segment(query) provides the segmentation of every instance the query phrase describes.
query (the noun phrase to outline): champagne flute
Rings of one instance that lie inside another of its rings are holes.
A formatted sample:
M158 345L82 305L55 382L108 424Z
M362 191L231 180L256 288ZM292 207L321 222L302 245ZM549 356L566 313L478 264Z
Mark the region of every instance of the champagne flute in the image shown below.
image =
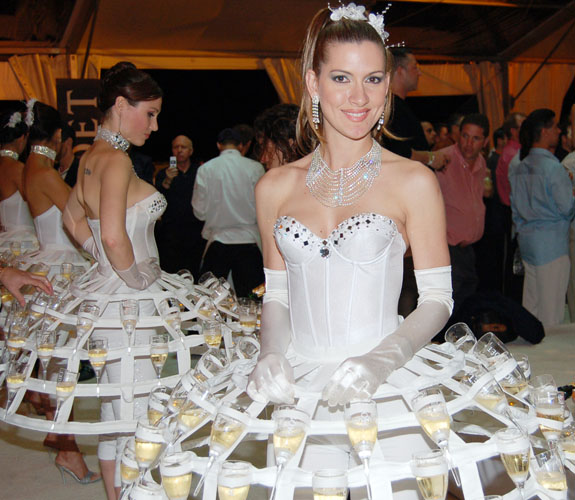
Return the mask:
M242 435L246 427L244 411L238 406L227 403L221 406L212 425L210 440L209 459L205 470L193 493L193 497L198 495L208 474L218 457L226 452L235 445Z
M255 332L257 320L257 306L254 300L244 298L238 298L238 314L241 328L243 333L247 334L251 334Z
M151 360L157 376L158 380L158 384L160 384L161 374L163 368L167 359L169 353L169 349L168 342L169 338L167 334L159 334L151 337L150 354Z
M205 421L209 414L205 409L191 401L187 401L180 410L177 415L177 429L173 441L174 444L187 433L198 427L201 423Z
M165 434L166 430L166 424L158 422L153 426L147 418L143 418L138 421L135 434L135 453L141 480L147 470L151 468L156 463L166 446Z
M369 500L373 497L369 480L369 461L375 444L377 440L377 406L373 400L356 400L345 404L344 415L348 437L355 451L363 464L366 478L366 487Z
M128 351L130 354L133 341L133 336L139 317L139 304L137 300L133 299L125 299L121 301L120 310L121 324L128 337Z
M443 394L439 388L429 388L419 391L418 395L412 400L412 405L417 419L425 432L440 448L445 454L446 460L455 480L456 484L460 487L461 483L458 472L451 462L448 444L450 430L451 418L447 410Z
M37 333L36 338L37 354L40 362L42 372L43 386L44 390L46 387L47 369L54 352L56 343L56 331L44 329Z
M292 405L283 405L273 412L272 417L274 423L273 444L277 470L276 475L276 479L270 496L270 500L274 499L278 484L286 463L296 454L303 441L309 421L309 415L305 412Z
M100 313L99 307L92 301L85 301L80 304L78 311L76 325L78 339L79 339L90 333Z
M313 473L312 484L314 500L346 500L348 495L348 489L347 474L345 470L327 469L321 469L323 470L318 470Z
M177 331L181 331L181 317L180 304L178 298L168 298L161 301L159 309L160 314L166 323Z
M206 343L210 349L218 349L221 343L222 335L222 324L218 321L203 321L202 327L202 331Z
M246 500L248 495L252 478L251 467L250 463L242 461L227 461L223 463L218 476L218 495L220 500Z
M528 435L516 428L512 427L499 430L495 433L495 437L499 453L507 473L516 486L522 499L525 500L524 491L524 485L528 476L529 468L530 443Z
M72 263L66 262L65 262L60 265L60 273L62 277L69 281L71 280L72 270L73 272L73 267Z
M560 458L556 451L552 450L547 450L534 456L533 467L535 470L535 477L537 482L544 488L551 491L567 491L567 482L564 468Z
M108 340L104 337L99 339L90 339L88 342L88 356L91 364L96 376L97 382L97 398L100 394L100 390L99 386L101 375L106 363L108 352Z
M565 408L564 393L560 391L550 391L544 390L535 392L534 398L535 410L541 432L548 442L555 442L559 440L563 428L563 424L565 417Z
M206 296L203 296L198 303L199 305L198 312L201 317L200 319L205 320L215 320L220 319L218 311L216 306L212 299Z
M13 257L17 257L21 255L21 250L22 250L20 241L11 241L9 245L10 246L10 250Z
M158 386L150 392L148 403L147 416L151 425L155 425L162 420L162 419L167 412L167 407L170 396L170 392L168 388L164 386Z
M10 363L14 360L21 351L25 344L29 331L28 327L24 320L16 320L10 325L10 329L7 341L6 342L6 346L10 355Z
M417 482L418 488L424 500L445 500L447 494L448 482L448 468L446 459L442 450L427 451L415 453L411 462L411 468Z
M51 428L52 429L54 428L62 405L72 395L75 390L79 374L75 372L62 368L60 368L57 379L56 388L57 407L56 410Z
M193 454L189 451L184 451L166 456L161 460L160 467L160 472L162 480L162 485L166 494L170 500L187 500L191 488L192 476Z
M135 453L135 441L133 436L127 440L123 450L120 465L121 486L120 499L122 499L129 488L131 486L136 482L139 476L139 471Z
M26 378L26 373L27 363L19 363L13 362L9 365L6 380L6 384L8 392L8 396L5 411L5 417L7 417L10 407L19 389L24 386Z
M467 353L474 347L477 342L476 337L466 323L458 322L446 330L444 337L445 341L454 345L456 349L460 350Z

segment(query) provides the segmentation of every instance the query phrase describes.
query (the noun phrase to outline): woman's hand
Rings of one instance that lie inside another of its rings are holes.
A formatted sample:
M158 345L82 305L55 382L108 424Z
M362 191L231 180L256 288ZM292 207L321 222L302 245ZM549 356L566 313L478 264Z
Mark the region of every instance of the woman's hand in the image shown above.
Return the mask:
M250 375L248 380L247 393L253 400L264 404L268 402L293 404L294 400L294 382L293 369L283 354L275 352L270 352L259 359L253 371Z
M53 292L52 286L50 282L46 277L34 275L25 271L21 271L13 268L8 267L2 269L0 272L0 280L12 295L17 299L21 306L25 306L26 302L20 290L24 285L31 285L44 292L51 295Z

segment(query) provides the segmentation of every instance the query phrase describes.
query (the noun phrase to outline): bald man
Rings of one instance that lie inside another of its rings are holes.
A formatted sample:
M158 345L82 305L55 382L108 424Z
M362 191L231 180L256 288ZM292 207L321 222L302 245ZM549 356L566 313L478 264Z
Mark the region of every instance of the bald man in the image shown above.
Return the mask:
M197 279L199 266L204 246L204 242L201 236L201 231L203 223L194 216L191 206L191 201L197 170L199 165L193 158L193 144L190 138L184 135L178 135L172 142L172 155L176 157L177 168L167 168L158 172L155 182L155 187L167 198L168 206L156 228L156 239L160 255L161 268L168 272L176 272L182 269L189 269Z

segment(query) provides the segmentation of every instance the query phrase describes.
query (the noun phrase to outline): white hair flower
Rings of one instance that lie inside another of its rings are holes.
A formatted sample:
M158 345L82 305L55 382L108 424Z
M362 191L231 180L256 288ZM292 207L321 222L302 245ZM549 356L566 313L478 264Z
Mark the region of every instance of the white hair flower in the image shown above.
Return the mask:
M25 119L25 122L28 127L32 126L34 122L34 116L33 109L34 105L37 101L36 99L32 98L26 102L27 111Z
M19 112L14 112L10 117L8 123L5 125L10 128L13 128L21 122L22 122L22 114Z
M354 3L351 3L347 5L342 5L336 9L332 9L328 3L328 7L331 12L330 19L333 21L339 21L343 18L351 20L366 20L365 13L365 7Z
M386 41L390 34L386 31L385 32L384 14L374 14L369 14L368 22L378 33L382 39L385 45Z

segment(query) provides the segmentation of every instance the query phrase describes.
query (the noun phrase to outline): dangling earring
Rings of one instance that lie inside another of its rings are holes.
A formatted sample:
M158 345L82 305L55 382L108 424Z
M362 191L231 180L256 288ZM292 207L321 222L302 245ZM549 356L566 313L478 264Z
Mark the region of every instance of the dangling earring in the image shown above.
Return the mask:
M378 124L376 130L379 131L380 131L384 123L385 119L385 112L382 112L382 114L379 120L378 119Z
M318 130L320 121L319 114L319 96L315 94L312 98L312 121L316 130Z
M119 119L118 130L116 134L115 135L115 140L117 143L120 142L121 138L123 137L121 133L121 113L119 113Z

